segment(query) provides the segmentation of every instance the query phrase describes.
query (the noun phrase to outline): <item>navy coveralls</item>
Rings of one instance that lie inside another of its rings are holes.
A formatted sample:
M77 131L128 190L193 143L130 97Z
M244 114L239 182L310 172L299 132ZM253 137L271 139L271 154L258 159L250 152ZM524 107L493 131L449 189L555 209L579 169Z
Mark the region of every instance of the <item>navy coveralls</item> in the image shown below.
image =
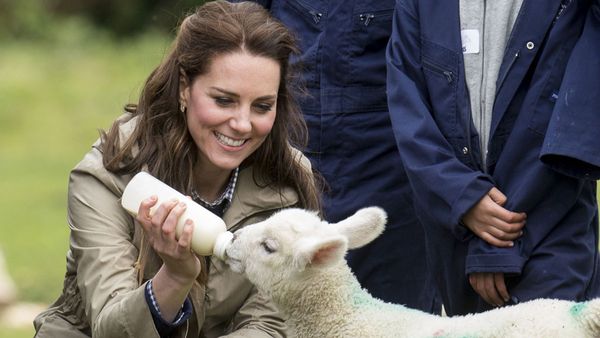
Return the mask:
M446 311L452 315L489 309L468 284L467 274L475 272L504 272L512 303L543 297L579 300L600 296L598 268L598 210L596 198L596 181L600 176L600 0L525 0L507 45L497 81L489 144L481 147L470 113L470 103L465 80L460 31L458 0L398 0L396 6L392 37L388 46L388 93L391 119L399 151L413 191L418 215L425 227L434 270L439 273L438 283ZM528 213L523 235L512 248L497 248L486 243L459 224L460 218L495 185L507 196L506 209ZM483 168L480 154L483 148L487 153L487 166Z
M309 145L306 153L315 168L323 175L329 186L324 197L325 217L333 223L349 216L362 207L375 205L384 208L389 215L385 232L373 242L362 248L350 251L347 257L349 264L363 286L378 298L431 312L440 307L434 301L434 286L428 274L424 232L414 213L410 188L397 152L387 109L385 49L390 35L394 0L274 0L270 1L257 1L267 8L297 35L302 54L293 63L303 66L302 76L309 95L300 99L301 107L309 129Z

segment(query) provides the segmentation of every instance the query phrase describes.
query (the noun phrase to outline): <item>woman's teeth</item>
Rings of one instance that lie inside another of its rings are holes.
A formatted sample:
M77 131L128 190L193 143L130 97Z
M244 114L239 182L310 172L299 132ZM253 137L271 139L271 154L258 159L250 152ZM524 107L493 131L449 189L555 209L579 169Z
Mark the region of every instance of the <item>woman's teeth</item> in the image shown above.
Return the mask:
M227 146L236 147L238 147L245 143L246 139L236 140L228 137L220 133L216 132L215 133L215 134L219 142Z

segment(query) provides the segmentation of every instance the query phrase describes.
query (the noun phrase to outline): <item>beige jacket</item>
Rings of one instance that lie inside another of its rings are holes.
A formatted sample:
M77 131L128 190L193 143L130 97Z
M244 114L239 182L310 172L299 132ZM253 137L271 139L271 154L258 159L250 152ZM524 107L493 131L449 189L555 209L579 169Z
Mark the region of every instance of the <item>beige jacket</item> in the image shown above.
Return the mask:
M106 171L102 164L102 156L96 145L71 172L68 197L68 222L71 230L70 249L67 254L67 270L62 294L54 304L35 319L36 337L84 337L92 335L96 337L158 337L144 294L144 283L140 286L137 280L135 264L139 254L142 230L140 225L120 206L120 197L131 176L118 176ZM195 283L190 294L193 305L193 316L172 336L177 337L285 337L286 326L280 314L272 303L264 297L243 276L231 271L221 260L210 258L209 280L205 288ZM291 189L283 189L281 195L271 188L258 185L253 180L251 167L240 171L238 182L231 205L223 217L228 229L233 231L245 225L262 220L278 209L295 205L298 201L297 193ZM144 272L144 279L150 279L157 271L161 264L157 254L152 254ZM309 166L308 160L300 155L302 163Z

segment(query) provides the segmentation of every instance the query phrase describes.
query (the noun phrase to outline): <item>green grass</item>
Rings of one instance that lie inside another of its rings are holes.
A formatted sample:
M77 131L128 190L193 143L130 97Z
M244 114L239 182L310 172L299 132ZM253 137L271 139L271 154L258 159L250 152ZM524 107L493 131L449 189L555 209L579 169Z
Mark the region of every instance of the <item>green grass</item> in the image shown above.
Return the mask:
M34 331L33 328L29 329L21 328L4 328L0 326L0 337L3 338L30 338L34 335Z
M98 129L109 127L112 120L120 114L125 103L134 102L147 75L163 56L169 39L162 34L149 34L130 41L114 42L77 24L65 30L56 41L3 41L0 56L0 150L0 246L5 254L9 270L18 287L20 301L48 304L59 295L65 270L65 256L68 246L68 227L66 221L66 190L69 171L81 158L98 136ZM31 337L34 331L0 328L0 337Z

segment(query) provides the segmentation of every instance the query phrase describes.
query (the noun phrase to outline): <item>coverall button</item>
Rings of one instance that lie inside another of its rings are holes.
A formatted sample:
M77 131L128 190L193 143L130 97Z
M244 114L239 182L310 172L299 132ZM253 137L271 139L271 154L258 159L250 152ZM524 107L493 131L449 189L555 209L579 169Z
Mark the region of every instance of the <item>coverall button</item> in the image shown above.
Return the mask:
M467 155L469 152L468 146L467 148L466 146L462 148L462 151L464 155Z
M527 41L526 48L530 50L534 49L535 45L532 41L529 41L528 43Z

